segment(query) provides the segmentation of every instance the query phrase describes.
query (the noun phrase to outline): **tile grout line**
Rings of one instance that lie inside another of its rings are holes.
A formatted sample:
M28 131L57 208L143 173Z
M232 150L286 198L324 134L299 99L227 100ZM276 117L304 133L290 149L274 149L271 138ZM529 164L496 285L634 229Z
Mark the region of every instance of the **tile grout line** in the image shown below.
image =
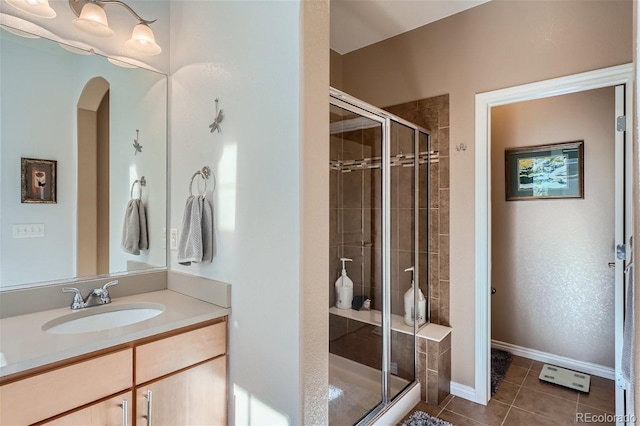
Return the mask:
M511 411L515 406L514 404L523 387L524 380L524 378L522 383L518 385L518 390L515 395L509 406L509 408L506 415L501 424L501 426L504 425L505 422ZM527 375L528 375L530 367L527 371L527 374L525 374L525 379Z

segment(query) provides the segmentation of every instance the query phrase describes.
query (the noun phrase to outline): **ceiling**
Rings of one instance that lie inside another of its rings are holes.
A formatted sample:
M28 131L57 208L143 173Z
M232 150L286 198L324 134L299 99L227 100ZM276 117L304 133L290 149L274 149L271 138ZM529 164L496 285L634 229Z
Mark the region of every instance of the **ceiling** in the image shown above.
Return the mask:
M358 49L411 30L489 1L490 0L330 0L330 48L342 55Z

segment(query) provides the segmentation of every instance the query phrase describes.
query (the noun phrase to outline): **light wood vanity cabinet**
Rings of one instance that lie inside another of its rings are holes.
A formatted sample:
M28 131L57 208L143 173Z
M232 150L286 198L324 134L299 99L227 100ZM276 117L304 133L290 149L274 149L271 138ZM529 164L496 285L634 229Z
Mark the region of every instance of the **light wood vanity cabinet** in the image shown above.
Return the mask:
M59 363L49 370L43 369L26 377L0 381L0 425L22 425L35 424L58 425L123 425L126 420L126 425L227 425L227 360L226 353L227 331L227 317L224 318L119 346L111 353L104 354L63 365Z

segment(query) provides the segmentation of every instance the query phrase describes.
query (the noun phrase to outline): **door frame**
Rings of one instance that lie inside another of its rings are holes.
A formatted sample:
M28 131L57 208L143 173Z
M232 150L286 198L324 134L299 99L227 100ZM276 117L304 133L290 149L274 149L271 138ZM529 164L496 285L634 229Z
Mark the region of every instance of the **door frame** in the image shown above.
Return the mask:
M624 84L627 122L626 141L633 141L631 126L633 90L633 63L621 65L488 92L476 94L475 114L475 266L475 402L486 405L490 398L491 302L490 298L491 262L491 108L502 105ZM622 320L623 308L622 290L616 284L616 324ZM616 326L616 342L622 338L622 330ZM615 244L624 243L617 240Z

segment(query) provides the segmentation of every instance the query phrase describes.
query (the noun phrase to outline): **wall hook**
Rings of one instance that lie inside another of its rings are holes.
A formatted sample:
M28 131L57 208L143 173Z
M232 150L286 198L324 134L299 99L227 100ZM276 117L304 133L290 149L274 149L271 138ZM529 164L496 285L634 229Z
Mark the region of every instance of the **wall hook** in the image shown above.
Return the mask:
M133 155L137 155L138 152L140 152L141 154L143 146L139 144L138 140L139 138L139 131L137 128L136 133L136 137L134 140L133 146L135 150Z
M219 101L217 97L215 100L216 112L215 117L213 123L209 125L210 131L212 133L216 130L217 130L219 134L221 132L220 123L223 121L224 117L223 110L218 111L218 103Z
M460 152L461 151L465 151L467 150L467 146L463 143L461 143L455 146L456 151Z

